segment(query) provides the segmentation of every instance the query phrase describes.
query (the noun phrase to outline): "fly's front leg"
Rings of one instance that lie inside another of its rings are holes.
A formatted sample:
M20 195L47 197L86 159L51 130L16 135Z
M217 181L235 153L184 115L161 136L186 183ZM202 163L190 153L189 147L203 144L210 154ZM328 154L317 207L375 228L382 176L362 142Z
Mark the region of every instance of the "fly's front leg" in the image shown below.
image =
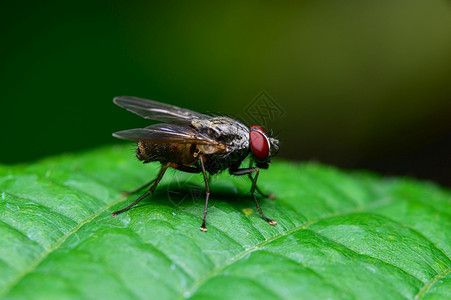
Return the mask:
M255 172L256 174L254 178L253 177L253 181L251 189L251 193L258 209L263 219L269 223L269 224L273 225L277 224L277 221L267 218L262 211L255 194L256 185L259 173L259 168L244 168L242 169L230 170L230 174L235 175L241 175L250 174Z
M265 193L261 191L258 185L256 185L256 191L262 196L266 198L272 199L276 197L275 196L273 193ZM250 179L253 183L254 179L251 174L252 173L248 173L249 180ZM250 161L249 168L252 168L253 163L253 159L251 157Z

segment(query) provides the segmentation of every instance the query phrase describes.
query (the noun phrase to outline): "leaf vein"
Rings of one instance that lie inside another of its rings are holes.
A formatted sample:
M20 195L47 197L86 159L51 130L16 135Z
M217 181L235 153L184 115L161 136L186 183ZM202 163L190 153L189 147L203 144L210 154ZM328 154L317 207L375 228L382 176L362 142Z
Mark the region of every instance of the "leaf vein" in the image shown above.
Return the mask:
M451 267L441 273L436 275L432 280L423 286L415 296L414 299L417 300L423 298L424 296L429 290L435 282L436 282L447 275L451 272Z
M239 253L230 259L222 265L215 268L208 274L194 283L192 287L187 291L182 294L179 298L180 299L188 298L192 296L197 289L203 284L216 275L222 270L243 258L247 255L257 250L263 246L271 242L281 238L289 234L306 228L311 225L326 219L339 216L345 215L353 212L354 210L349 211L332 214L327 216L306 222L298 226L274 236L274 237L267 239L244 251Z
M49 248L39 257L30 264L30 266L17 275L15 279L14 279L0 291L0 298L7 294L10 290L20 282L25 276L33 271L38 266L54 251L70 236L78 231L82 226L91 221L103 212L108 209L112 206L122 201L122 197L121 197L107 205L106 206L90 216L83 221L76 225L73 229L68 232L57 241L53 246Z

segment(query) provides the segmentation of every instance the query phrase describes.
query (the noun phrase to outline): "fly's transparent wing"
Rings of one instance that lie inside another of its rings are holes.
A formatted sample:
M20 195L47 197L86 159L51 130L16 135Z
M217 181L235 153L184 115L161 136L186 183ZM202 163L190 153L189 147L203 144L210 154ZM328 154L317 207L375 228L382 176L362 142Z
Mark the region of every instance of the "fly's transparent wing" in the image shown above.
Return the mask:
M125 130L113 133L114 137L131 141L145 141L159 143L187 143L203 145L207 145L215 147L225 148L227 147L223 144L205 134L201 133L189 126L181 124L156 124L144 128L140 128Z
M210 116L175 106L155 101L129 96L122 96L113 98L113 102L117 105L146 119L149 119L164 122L174 123L179 122L190 122L194 119L205 119L210 118Z

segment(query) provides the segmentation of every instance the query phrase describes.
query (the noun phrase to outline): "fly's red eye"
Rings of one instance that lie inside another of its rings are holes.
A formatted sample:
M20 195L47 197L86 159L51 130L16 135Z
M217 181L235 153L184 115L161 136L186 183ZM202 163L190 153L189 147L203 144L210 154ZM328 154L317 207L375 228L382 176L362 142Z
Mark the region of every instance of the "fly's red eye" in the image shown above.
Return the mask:
M270 152L268 139L264 133L264 131L258 126L252 126L251 128L250 135L250 139L251 149L253 153L257 160L262 162L266 161L268 157Z
M259 130L265 134L267 134L265 130L261 127L256 125L254 125L249 128L252 130Z

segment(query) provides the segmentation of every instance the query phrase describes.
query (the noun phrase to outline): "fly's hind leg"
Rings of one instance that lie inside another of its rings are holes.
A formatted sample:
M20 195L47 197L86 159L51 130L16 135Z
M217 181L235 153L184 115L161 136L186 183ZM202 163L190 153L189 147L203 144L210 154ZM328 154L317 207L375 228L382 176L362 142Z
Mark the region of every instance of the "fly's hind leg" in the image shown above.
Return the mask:
M169 163L163 166L162 167L157 177L153 180L141 187L134 191L128 192L126 193L134 193L150 185L151 185L150 189L131 204L126 207L122 209L112 213L113 218L117 215L129 210L147 196L153 193L156 187L162 178L167 168L171 167L178 170L185 172L192 173L201 173L202 171L206 187L206 200L204 212L203 221L200 230L207 231L206 224L206 219L210 190L204 164L204 157L199 156L200 166L195 167L191 167L182 165L175 163Z
M183 165L172 163L170 167L184 172L193 173L199 173L201 172L200 168L192 167L188 167ZM122 195L130 195L135 194L147 187L149 186L156 181L156 178L134 190L128 191L124 191L123 190Z
M173 163L168 163L165 165L163 165L157 177L153 180L139 189L137 191L149 185L151 185L150 189L131 204L124 208L120 210L113 212L112 215L114 217L118 216L117 215L129 210L130 209L135 205L138 203L147 196L153 193L158 184L162 178L164 174L167 169L168 168L174 165ZM150 184L154 183L153 184L153 185Z
M277 224L277 221L267 218L263 212L259 204L256 196L255 195L256 185L259 173L259 168L241 168L243 169L230 170L230 174L235 175L241 175L250 174L255 172L256 174L254 178L253 179L251 175L252 181L251 194L262 217L262 218L270 224L273 225Z
M112 215L114 217L130 209L144 198L153 193L168 167L171 167L178 170L185 172L192 173L201 173L201 169L198 167L189 167L175 163L168 163L165 165L163 165L157 177L148 183L141 187L135 190L130 192L126 192L126 194L133 194L150 185L151 185L150 189L131 204L124 208L120 210L113 212Z
M122 191L121 195L130 195L138 193L138 192L147 187L153 183L154 183L156 179L154 179L145 184L134 190L128 191Z

